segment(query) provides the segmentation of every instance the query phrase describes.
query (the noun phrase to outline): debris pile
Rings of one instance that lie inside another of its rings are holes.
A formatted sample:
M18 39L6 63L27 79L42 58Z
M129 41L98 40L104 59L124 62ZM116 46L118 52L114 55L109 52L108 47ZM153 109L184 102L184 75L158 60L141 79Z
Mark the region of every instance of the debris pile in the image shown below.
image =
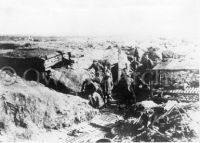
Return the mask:
M188 104L179 103L171 101L172 102L168 101L165 105L153 106L150 108L145 107L141 104L132 107L127 111L125 117L124 115L125 120L123 120L116 122L115 127L111 129L111 133L115 136L114 140L123 140L128 138L129 141L149 141L147 142L154 141L158 142L179 141L185 141L189 142L194 141L199 141L198 135L200 134L200 130L199 126L200 122L194 116L199 114L200 109L198 104L192 104L186 103Z

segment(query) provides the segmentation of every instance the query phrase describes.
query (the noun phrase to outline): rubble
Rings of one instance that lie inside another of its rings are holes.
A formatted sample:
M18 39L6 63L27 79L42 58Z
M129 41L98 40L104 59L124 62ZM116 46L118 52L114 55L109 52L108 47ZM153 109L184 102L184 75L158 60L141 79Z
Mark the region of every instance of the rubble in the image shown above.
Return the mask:
M122 140L128 136L130 137L130 141L157 141L167 142L170 141L188 141L188 142L192 141L196 141L199 139L198 136L200 132L199 123L199 118L197 122L194 117L189 115L195 114L199 114L200 109L198 104L186 104L178 103L174 101L170 102L169 100L166 105L158 106L154 106L156 105L146 107L145 104L140 104L140 106L136 106L132 107L131 112L127 112L128 116L125 121L123 120L116 122L115 127L111 130L112 134L116 135ZM149 103L146 100L145 103ZM139 116L135 114L136 112Z

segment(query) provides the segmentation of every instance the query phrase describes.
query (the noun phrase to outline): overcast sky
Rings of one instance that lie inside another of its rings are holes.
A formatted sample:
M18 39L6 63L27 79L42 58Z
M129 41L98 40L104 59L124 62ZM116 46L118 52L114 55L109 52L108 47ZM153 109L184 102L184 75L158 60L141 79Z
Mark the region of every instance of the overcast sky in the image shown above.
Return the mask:
M0 0L0 34L13 34L44 35L67 36L73 35L86 36L95 36L102 35L100 36L117 35L125 35L139 37L171 36L176 37L192 37L196 38L200 37L200 0Z

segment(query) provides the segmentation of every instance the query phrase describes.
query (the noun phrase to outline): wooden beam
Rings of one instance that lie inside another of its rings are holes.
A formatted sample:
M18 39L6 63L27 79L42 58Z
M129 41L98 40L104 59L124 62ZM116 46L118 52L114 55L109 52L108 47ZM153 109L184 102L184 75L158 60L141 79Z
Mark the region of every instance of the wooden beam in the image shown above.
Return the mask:
M118 82L119 82L121 75L121 48L122 47L118 46Z

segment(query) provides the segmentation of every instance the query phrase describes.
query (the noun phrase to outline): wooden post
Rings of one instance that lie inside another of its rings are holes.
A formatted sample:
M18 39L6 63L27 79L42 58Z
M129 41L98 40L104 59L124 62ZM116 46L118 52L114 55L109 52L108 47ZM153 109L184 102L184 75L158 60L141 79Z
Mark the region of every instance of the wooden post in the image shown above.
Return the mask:
M150 89L150 97L153 97L152 86L152 71L149 72L151 72L150 83L149 81Z
M121 47L118 46L118 82L119 82L121 75Z
M161 75L161 71L159 69L159 86L160 88L162 78Z

